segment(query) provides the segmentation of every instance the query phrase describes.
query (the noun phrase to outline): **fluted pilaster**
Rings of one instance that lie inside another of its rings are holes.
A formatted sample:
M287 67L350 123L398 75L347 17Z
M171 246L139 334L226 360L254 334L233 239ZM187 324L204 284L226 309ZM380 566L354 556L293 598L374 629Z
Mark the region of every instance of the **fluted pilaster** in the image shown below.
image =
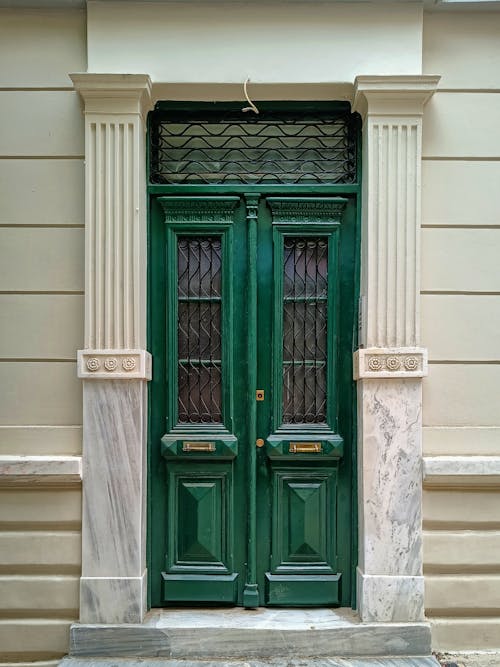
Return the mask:
M86 142L86 261L85 294L85 349L79 355L79 376L91 378L110 377L114 379L136 377L139 372L146 378L148 364L141 353L146 347L146 234L145 114L151 102L151 83L147 75L109 75L75 74L72 79L84 102ZM100 354L104 350L108 356L101 361Z
M419 346L420 224L422 115L424 104L437 86L438 77L417 76L413 77L357 77L355 107L364 116L363 139L362 267L361 283L362 319L359 350L354 354L354 373L358 383L358 456L359 466L358 505L359 527L358 608L363 621L395 622L421 621L424 617L421 509L422 502L421 409L421 379L427 372L426 350Z
M82 576L80 582L80 621L90 623L141 623L146 609L147 572L146 567L146 523L147 397L146 380L151 377L150 356L146 349L146 303L147 237L145 115L151 100L151 82L147 75L78 74L71 77L84 102L85 124L86 231L85 264L85 349L78 351L78 374L83 380L83 459Z
M420 219L422 118L424 104L437 86L437 77L424 76L408 77L370 77L357 77L356 84L355 107L364 115L363 142L363 177L364 185L362 242L363 252L361 284L362 306L362 344L369 348L410 348L419 346Z

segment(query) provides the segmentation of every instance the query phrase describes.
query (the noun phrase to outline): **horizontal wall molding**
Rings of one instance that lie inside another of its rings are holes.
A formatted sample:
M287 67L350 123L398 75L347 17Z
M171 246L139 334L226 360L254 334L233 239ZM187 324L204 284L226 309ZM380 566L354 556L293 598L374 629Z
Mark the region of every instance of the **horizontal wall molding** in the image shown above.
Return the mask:
M428 487L500 487L500 456L437 456L423 458L423 471L424 485Z
M151 380L151 355L148 351L134 349L124 350L120 349L94 350L85 349L77 352L78 360L77 365L79 378L90 380L140 379Z
M82 480L82 456L45 456L1 455L0 460L0 486L20 486L31 485L35 486L47 485L51 486L60 484L64 485L78 483Z

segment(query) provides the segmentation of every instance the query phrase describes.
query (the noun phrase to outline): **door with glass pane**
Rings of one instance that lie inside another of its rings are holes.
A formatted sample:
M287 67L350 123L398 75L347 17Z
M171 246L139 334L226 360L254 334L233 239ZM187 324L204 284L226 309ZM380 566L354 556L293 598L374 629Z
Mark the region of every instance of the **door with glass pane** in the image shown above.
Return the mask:
M352 527L351 472L353 404L351 366L354 323L355 203L350 197L272 196L254 193L228 196L164 196L153 201L151 317L154 374L151 390L152 548L153 605L203 604L278 605L350 605Z

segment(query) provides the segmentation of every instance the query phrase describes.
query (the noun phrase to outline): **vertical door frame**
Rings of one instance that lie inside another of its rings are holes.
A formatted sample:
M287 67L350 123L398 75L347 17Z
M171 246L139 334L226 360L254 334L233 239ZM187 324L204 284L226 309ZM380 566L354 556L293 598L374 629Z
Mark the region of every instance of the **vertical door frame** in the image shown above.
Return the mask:
M78 353L78 374L84 384L83 527L80 621L84 623L142 623L146 609L146 451L147 380L151 377L146 341L146 255L147 227L145 118L156 93L147 74L72 74L73 84L83 99L85 118L86 243L85 348ZM353 86L354 109L363 114L363 209L361 267L361 294L363 299L362 344L353 361L358 382L358 503L359 527L358 609L362 620L412 622L423 618L423 587L421 541L421 379L426 373L426 351L419 346L418 327L421 136L423 106L437 87L438 76L357 76ZM397 288L402 276L406 289Z

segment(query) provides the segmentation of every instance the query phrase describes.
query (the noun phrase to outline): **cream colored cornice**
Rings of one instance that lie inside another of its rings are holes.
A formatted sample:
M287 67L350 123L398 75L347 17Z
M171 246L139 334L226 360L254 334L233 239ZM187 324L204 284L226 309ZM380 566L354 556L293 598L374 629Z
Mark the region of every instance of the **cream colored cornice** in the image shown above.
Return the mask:
M388 76L365 75L356 77L355 84L353 110L358 111L364 118L367 114L374 115L421 115L425 104L434 93L441 77L436 75Z
M129 114L134 113L144 115L152 108L152 85L150 77L144 74L110 74L77 73L69 75L76 89L80 94L85 104L85 113L104 114Z

